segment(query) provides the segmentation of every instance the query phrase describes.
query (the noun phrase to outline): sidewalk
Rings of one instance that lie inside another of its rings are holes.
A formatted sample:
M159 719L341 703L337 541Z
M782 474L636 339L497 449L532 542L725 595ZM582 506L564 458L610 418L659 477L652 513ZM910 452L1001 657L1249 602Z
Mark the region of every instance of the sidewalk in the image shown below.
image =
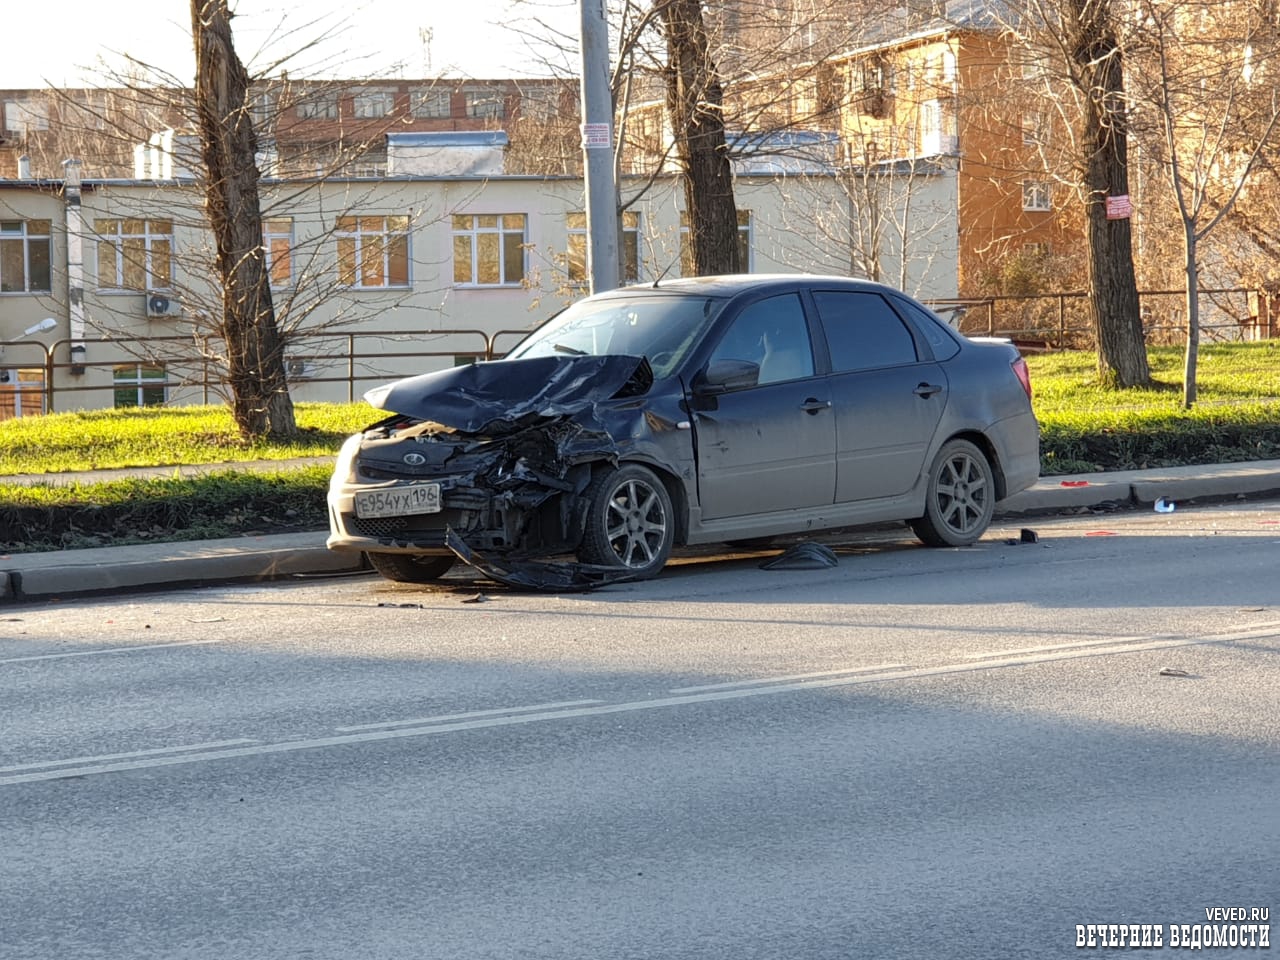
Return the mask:
M266 580L308 574L318 575L358 571L364 566L359 555L330 552L324 547L326 532L293 534L82 549L45 553L0 555L0 604L46 600L79 594L127 589L172 587L199 583ZM1280 460L1183 467L1042 478L1035 486L996 505L997 520L1105 506L1150 508L1161 497L1180 503L1280 494Z

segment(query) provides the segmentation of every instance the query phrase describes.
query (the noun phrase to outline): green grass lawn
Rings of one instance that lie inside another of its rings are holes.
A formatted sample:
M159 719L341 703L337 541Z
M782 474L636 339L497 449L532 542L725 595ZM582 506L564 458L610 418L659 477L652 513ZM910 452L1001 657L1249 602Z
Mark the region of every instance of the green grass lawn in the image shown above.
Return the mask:
M1280 424L1280 341L1245 344L1215 344L1202 347L1198 371L1199 403L1190 411L1181 410L1181 349L1155 346L1148 351L1156 388L1113 391L1096 386L1096 355L1082 351L1028 356L1036 409L1045 437L1051 472L1069 472L1063 465L1093 470L1110 466L1079 455L1081 451L1055 453L1064 439L1149 432L1163 435L1183 429L1197 435ZM0 476L143 466L219 463L333 455L346 437L384 415L365 403L345 404L298 403L295 412L303 434L292 444L244 444L226 407L187 407L86 411L0 421ZM1159 459L1176 461L1179 455L1164 438ZM1270 455L1262 449L1252 458Z
M384 416L366 404L299 403L295 412L303 434L295 443L248 445L241 441L226 407L153 408L65 413L0 421L0 553L319 529L326 526L327 465L249 473L230 466L197 478L173 477L27 486L4 482L5 476L141 466L232 463L334 455L345 437ZM1152 347L1149 356L1157 388L1109 392L1094 385L1096 359L1089 353L1028 355L1036 412L1041 424L1042 473L1048 475L1155 466L1280 458L1280 343L1209 345L1202 350L1198 381L1201 401L1192 411L1181 410L1181 350Z

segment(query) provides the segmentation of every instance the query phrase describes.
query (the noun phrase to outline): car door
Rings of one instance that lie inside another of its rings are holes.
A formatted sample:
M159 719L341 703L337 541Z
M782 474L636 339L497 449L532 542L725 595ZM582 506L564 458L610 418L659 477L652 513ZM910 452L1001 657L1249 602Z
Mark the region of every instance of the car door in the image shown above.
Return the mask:
M813 291L813 297L830 355L832 399L836 416L836 503L898 496L910 490L921 473L948 398L948 384L941 366L930 358L927 344L921 344L909 326L878 291Z
M759 365L760 375L756 384L696 401L694 426L698 465L699 495L703 519L735 517L799 508L831 505L834 495L836 430L827 378L815 376L814 352L804 309L798 293L787 293L751 303L738 313L713 351L708 365L723 360L745 360Z

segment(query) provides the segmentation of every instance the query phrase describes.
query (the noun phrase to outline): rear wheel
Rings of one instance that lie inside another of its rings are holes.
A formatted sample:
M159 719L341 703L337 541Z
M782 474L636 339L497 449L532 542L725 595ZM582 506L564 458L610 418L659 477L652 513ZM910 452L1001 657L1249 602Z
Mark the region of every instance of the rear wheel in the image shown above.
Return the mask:
M635 463L606 471L595 477L584 493L589 503L586 525L578 556L583 562L629 569L640 579L655 576L665 564L673 547L675 527L672 504L666 488L652 471Z
M911 522L911 527L920 540L929 546L967 546L977 541L988 527L994 510L995 486L992 469L983 453L972 442L956 439L943 445L930 468L925 515Z
M370 552L366 554L375 571L385 578L393 581L413 583L427 583L440 579L454 564L455 560L454 556L381 553Z

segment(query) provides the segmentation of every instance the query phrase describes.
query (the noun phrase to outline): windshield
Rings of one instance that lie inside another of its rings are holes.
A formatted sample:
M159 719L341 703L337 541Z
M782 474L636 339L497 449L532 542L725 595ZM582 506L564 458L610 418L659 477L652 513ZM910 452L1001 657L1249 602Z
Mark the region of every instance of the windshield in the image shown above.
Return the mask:
M704 296L654 294L630 298L587 299L578 302L545 323L508 354L508 358L533 357L551 355L621 355L646 356L657 378L670 377L722 309L725 300Z

